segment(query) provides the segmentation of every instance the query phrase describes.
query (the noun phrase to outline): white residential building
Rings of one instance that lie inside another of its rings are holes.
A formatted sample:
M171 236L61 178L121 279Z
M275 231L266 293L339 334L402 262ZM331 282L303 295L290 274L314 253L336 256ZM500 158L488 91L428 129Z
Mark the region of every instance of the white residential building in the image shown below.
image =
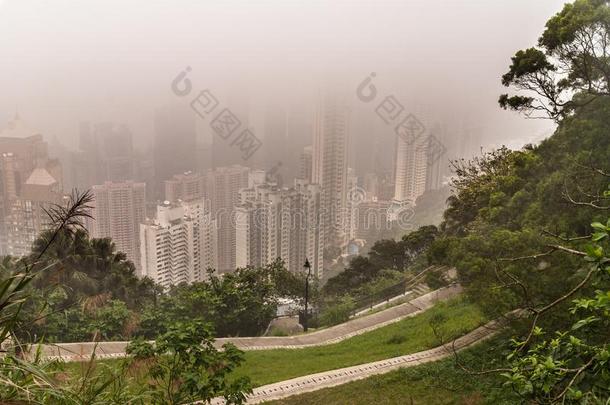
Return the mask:
M235 215L235 207L239 202L239 190L248 187L250 169L239 165L234 165L227 167L220 167L209 171L206 176L206 188L205 193L207 201L209 201L209 211L216 222L217 230L217 270L221 273L230 272L235 270L236 266L235 260L236 254L235 225L234 227Z
M312 182L312 167L313 163L312 161L313 151L312 146L305 146L301 152L299 158L299 173L298 178L306 180L309 182Z
M92 205L92 212L93 220L88 223L89 230L92 236L98 238L111 238L116 245L118 251L124 252L129 260L133 262L137 269L140 269L140 262L139 225L145 221L146 215L146 184L130 181L125 182L106 182L102 185L96 185L92 187L93 200Z
M348 146L349 136L349 112L341 97L327 95L319 104L316 111L313 139L312 162L312 183L321 185L322 201L322 214L324 221L324 240L326 245L342 246L346 241L345 216L346 198L348 190L347 181Z
M301 272L306 258L311 262L313 274L323 277L323 243L320 213L321 195L319 186L309 184L304 180L296 180L293 188L288 189L269 184L261 184L241 191L241 203L236 209L236 267L255 266L264 266L278 258L282 258L288 270L294 272Z
M356 238L356 231L358 219L358 213L357 212L359 204L364 201L366 197L366 193L364 189L358 186L358 178L355 174L355 172L352 168L348 168L347 183L347 195L344 213L345 234L346 238L345 243Z
M165 196L165 200L172 202L175 202L179 200L188 201L204 198L205 188L205 176L197 173L189 172L185 172L185 173L174 175L171 179L164 181Z
M140 276L151 278L164 287L185 283L203 281L207 279L207 268L215 268L215 226L210 220L210 214L205 212L203 199L186 202L171 203L167 201L157 207L156 219L140 225L140 235L141 267Z
M395 176L395 185L394 200L401 202L407 201L412 203L426 191L427 168L427 144L414 142L409 143L400 136L397 136L396 141Z

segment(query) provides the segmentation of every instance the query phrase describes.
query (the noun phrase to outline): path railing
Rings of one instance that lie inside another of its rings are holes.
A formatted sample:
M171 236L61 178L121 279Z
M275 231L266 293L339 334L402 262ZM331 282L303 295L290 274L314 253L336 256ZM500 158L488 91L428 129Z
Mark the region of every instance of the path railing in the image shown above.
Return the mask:
M368 309L372 309L374 306L388 302L392 299L398 297L403 296L417 285L421 283L427 273L437 271L445 271L449 268L445 266L434 265L428 267L409 279L404 280L398 283L373 294L360 298L356 302L355 308L351 312L351 316L353 316Z

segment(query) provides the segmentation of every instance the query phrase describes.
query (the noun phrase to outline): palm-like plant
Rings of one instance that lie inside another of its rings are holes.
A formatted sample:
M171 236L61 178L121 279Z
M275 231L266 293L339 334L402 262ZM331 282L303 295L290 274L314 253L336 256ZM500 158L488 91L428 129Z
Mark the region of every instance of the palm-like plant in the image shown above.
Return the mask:
M44 273L56 264L55 260L48 261L47 254L57 248L58 243L66 234L73 234L79 230L84 230L82 219L90 216L89 212L92 196L90 192L81 193L74 189L66 206L54 205L46 210L50 220L50 229L34 248L34 253L28 258L15 262L9 258L5 258L2 263L3 267L0 276L0 345L18 328L20 312L28 298L27 288L39 272Z
M42 234L40 238L35 241L31 257L36 257L44 250L44 254L38 261L35 270L38 274L35 284L46 289L60 289L65 291L65 295L70 298L68 304L73 305L77 297L72 292L76 290L84 291L88 294L94 294L97 288L95 280L88 271L86 258L92 255L87 234L84 230L80 229L75 231L65 229L55 235L51 230ZM49 241L56 235L52 243ZM44 271L40 268L44 263Z
M52 380L40 364L36 355L33 361L25 360L22 355L22 348L19 342L13 342L12 347L6 347L6 343L13 337L20 327L21 313L24 306L30 298L28 287L38 274L44 274L57 264L56 259L49 260L47 255L55 249L64 236L83 229L82 219L89 216L90 203L93 198L89 192L80 193L75 190L72 194L66 206L53 206L47 210L50 220L50 229L40 243L35 246L35 251L30 257L17 261L11 258L4 258L0 266L0 345L4 346L0 362L0 386L4 387L0 392L2 400L14 401L23 398L27 398L29 402L38 402L33 399L33 395L40 390L44 390L43 397L48 397L62 391L54 389Z

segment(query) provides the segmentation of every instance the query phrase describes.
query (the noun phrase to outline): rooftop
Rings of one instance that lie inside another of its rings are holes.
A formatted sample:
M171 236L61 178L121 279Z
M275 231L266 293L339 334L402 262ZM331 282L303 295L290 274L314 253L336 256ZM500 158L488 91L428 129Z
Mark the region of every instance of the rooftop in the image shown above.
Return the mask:
M25 184L32 185L39 185L48 186L58 182L46 169L42 168L35 168L32 172Z
M6 127L0 130L0 137L21 138L26 138L39 134L27 126L20 117L19 114L15 114L14 118L7 123Z

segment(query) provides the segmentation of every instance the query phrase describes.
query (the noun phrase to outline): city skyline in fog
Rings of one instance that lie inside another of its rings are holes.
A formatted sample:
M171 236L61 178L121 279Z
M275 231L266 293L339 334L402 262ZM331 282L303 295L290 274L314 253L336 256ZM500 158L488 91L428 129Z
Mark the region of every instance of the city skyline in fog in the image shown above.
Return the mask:
M338 87L345 93L352 113L352 142L356 145L350 160L366 151L367 135L382 136L383 128L374 112L356 99L356 86L372 72L376 72L376 87L385 95L394 95L408 110L418 114L428 127L443 125L449 137L458 137L471 130L477 131L482 146L491 147L506 144L514 148L549 135L553 125L548 121L525 120L513 113L500 110L495 101L502 90L499 79L509 65L509 56L538 38L541 24L560 8L562 1L546 0L527 4L530 10L525 16L518 13L526 1L446 3L440 6L422 1L373 3L315 2L151 2L144 8L133 2L46 2L6 0L0 3L0 50L8 63L0 65L0 128L18 111L24 121L48 140L58 139L67 149L78 150L78 128L81 121L125 123L132 132L136 149L149 149L154 138L153 113L165 104L180 102L169 88L174 77L187 66L192 67L191 78L196 89L208 88L224 102L243 105L249 127L264 141L265 115L269 109L279 105L289 115L301 115L306 122L313 110L317 94L329 87ZM198 122L199 142L212 143L212 135L204 123ZM517 32L503 22L518 20L522 28Z

